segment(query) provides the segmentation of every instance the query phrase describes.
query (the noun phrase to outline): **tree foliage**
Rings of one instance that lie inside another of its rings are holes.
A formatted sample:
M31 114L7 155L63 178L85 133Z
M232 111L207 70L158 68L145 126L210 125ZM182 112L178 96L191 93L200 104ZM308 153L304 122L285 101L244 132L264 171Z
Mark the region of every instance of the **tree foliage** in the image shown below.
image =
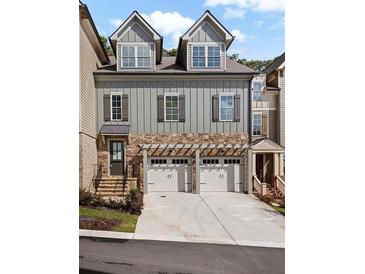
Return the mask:
M260 72L262 71L272 63L277 57L273 58L275 59L263 60L248 60L244 58L239 59L239 54L235 53L229 56L229 58L234 60L241 64L245 65L255 70Z
M104 47L108 55L108 56L112 56L113 54L112 49L107 38L103 36L100 37Z
M170 50L164 49L163 50L163 56L165 57L172 56L176 56L177 54L177 49L174 48Z

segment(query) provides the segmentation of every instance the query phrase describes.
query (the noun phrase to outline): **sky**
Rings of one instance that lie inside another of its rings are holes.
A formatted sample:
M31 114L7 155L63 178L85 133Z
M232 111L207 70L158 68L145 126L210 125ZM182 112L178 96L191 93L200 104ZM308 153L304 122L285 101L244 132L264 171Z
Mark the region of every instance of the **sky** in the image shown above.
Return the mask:
M262 60L271 59L282 54L285 49L284 0L169 0L83 0L82 2L87 5L89 9L100 35L109 37L135 9L150 23L152 27L164 37L163 43L163 47L167 49L177 48L179 37L187 31L190 27L208 8L216 18L236 37L227 54L238 53L240 58L244 58L248 60L257 59Z

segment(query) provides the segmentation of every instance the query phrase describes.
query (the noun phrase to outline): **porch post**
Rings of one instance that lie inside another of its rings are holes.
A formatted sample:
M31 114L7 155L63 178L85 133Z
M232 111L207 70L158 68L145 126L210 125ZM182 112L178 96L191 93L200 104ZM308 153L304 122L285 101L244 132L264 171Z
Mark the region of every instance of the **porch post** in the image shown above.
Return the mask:
M279 157L278 153L274 153L274 176L275 178L278 174L279 176L279 159L278 155Z
M252 153L252 176L255 176L256 174L256 153Z
M252 152L252 149L249 149L248 152L248 167L247 186L247 190L246 188L247 194L252 194L253 186L252 181L255 174L256 167L256 154Z
M143 151L143 190L144 194L147 194L148 192L148 174L147 157L147 149L144 148Z
M280 153L279 156L280 161L279 168L279 174L280 176L284 176L284 153Z
M195 152L195 192L196 194L200 194L200 151L198 148Z

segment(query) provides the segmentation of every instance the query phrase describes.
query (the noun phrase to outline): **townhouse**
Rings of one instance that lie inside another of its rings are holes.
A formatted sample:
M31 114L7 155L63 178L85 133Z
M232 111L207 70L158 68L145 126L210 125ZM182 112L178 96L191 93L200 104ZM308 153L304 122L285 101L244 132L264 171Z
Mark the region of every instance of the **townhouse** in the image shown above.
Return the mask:
M227 51L235 38L213 15L210 11L206 11L180 38L176 57L162 57L163 37L150 26L137 11L134 11L109 38L116 60L110 64L100 66L94 71L96 112L95 116L96 152L97 169L90 184L102 196L121 196L131 188L138 187L145 193L156 191L178 191L198 193L209 191L229 191L250 193L255 189L261 192L268 186L263 180L257 185L256 167L257 155L262 153L271 154L272 177L279 175L280 163L280 153L284 151L283 147L269 139L270 135L263 130L261 136L252 136L252 131L256 124L252 111L252 79L259 73L226 57Z

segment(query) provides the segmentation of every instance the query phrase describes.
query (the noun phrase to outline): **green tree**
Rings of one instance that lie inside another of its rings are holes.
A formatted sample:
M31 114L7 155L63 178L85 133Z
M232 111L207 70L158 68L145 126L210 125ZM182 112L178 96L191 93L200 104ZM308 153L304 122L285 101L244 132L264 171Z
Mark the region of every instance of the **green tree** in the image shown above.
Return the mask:
M235 53L228 56L228 57L233 60L237 61L239 63L247 66L255 70L260 72L262 71L272 63L277 57L273 58L275 59L262 60L258 60L252 59L254 60L248 60L244 58L239 59L239 54Z
M101 40L106 51L109 56L113 55L112 49L107 38L103 36L101 36Z
M177 49L174 48L170 50L164 49L163 50L163 56L165 57L172 56L176 56L177 54Z

